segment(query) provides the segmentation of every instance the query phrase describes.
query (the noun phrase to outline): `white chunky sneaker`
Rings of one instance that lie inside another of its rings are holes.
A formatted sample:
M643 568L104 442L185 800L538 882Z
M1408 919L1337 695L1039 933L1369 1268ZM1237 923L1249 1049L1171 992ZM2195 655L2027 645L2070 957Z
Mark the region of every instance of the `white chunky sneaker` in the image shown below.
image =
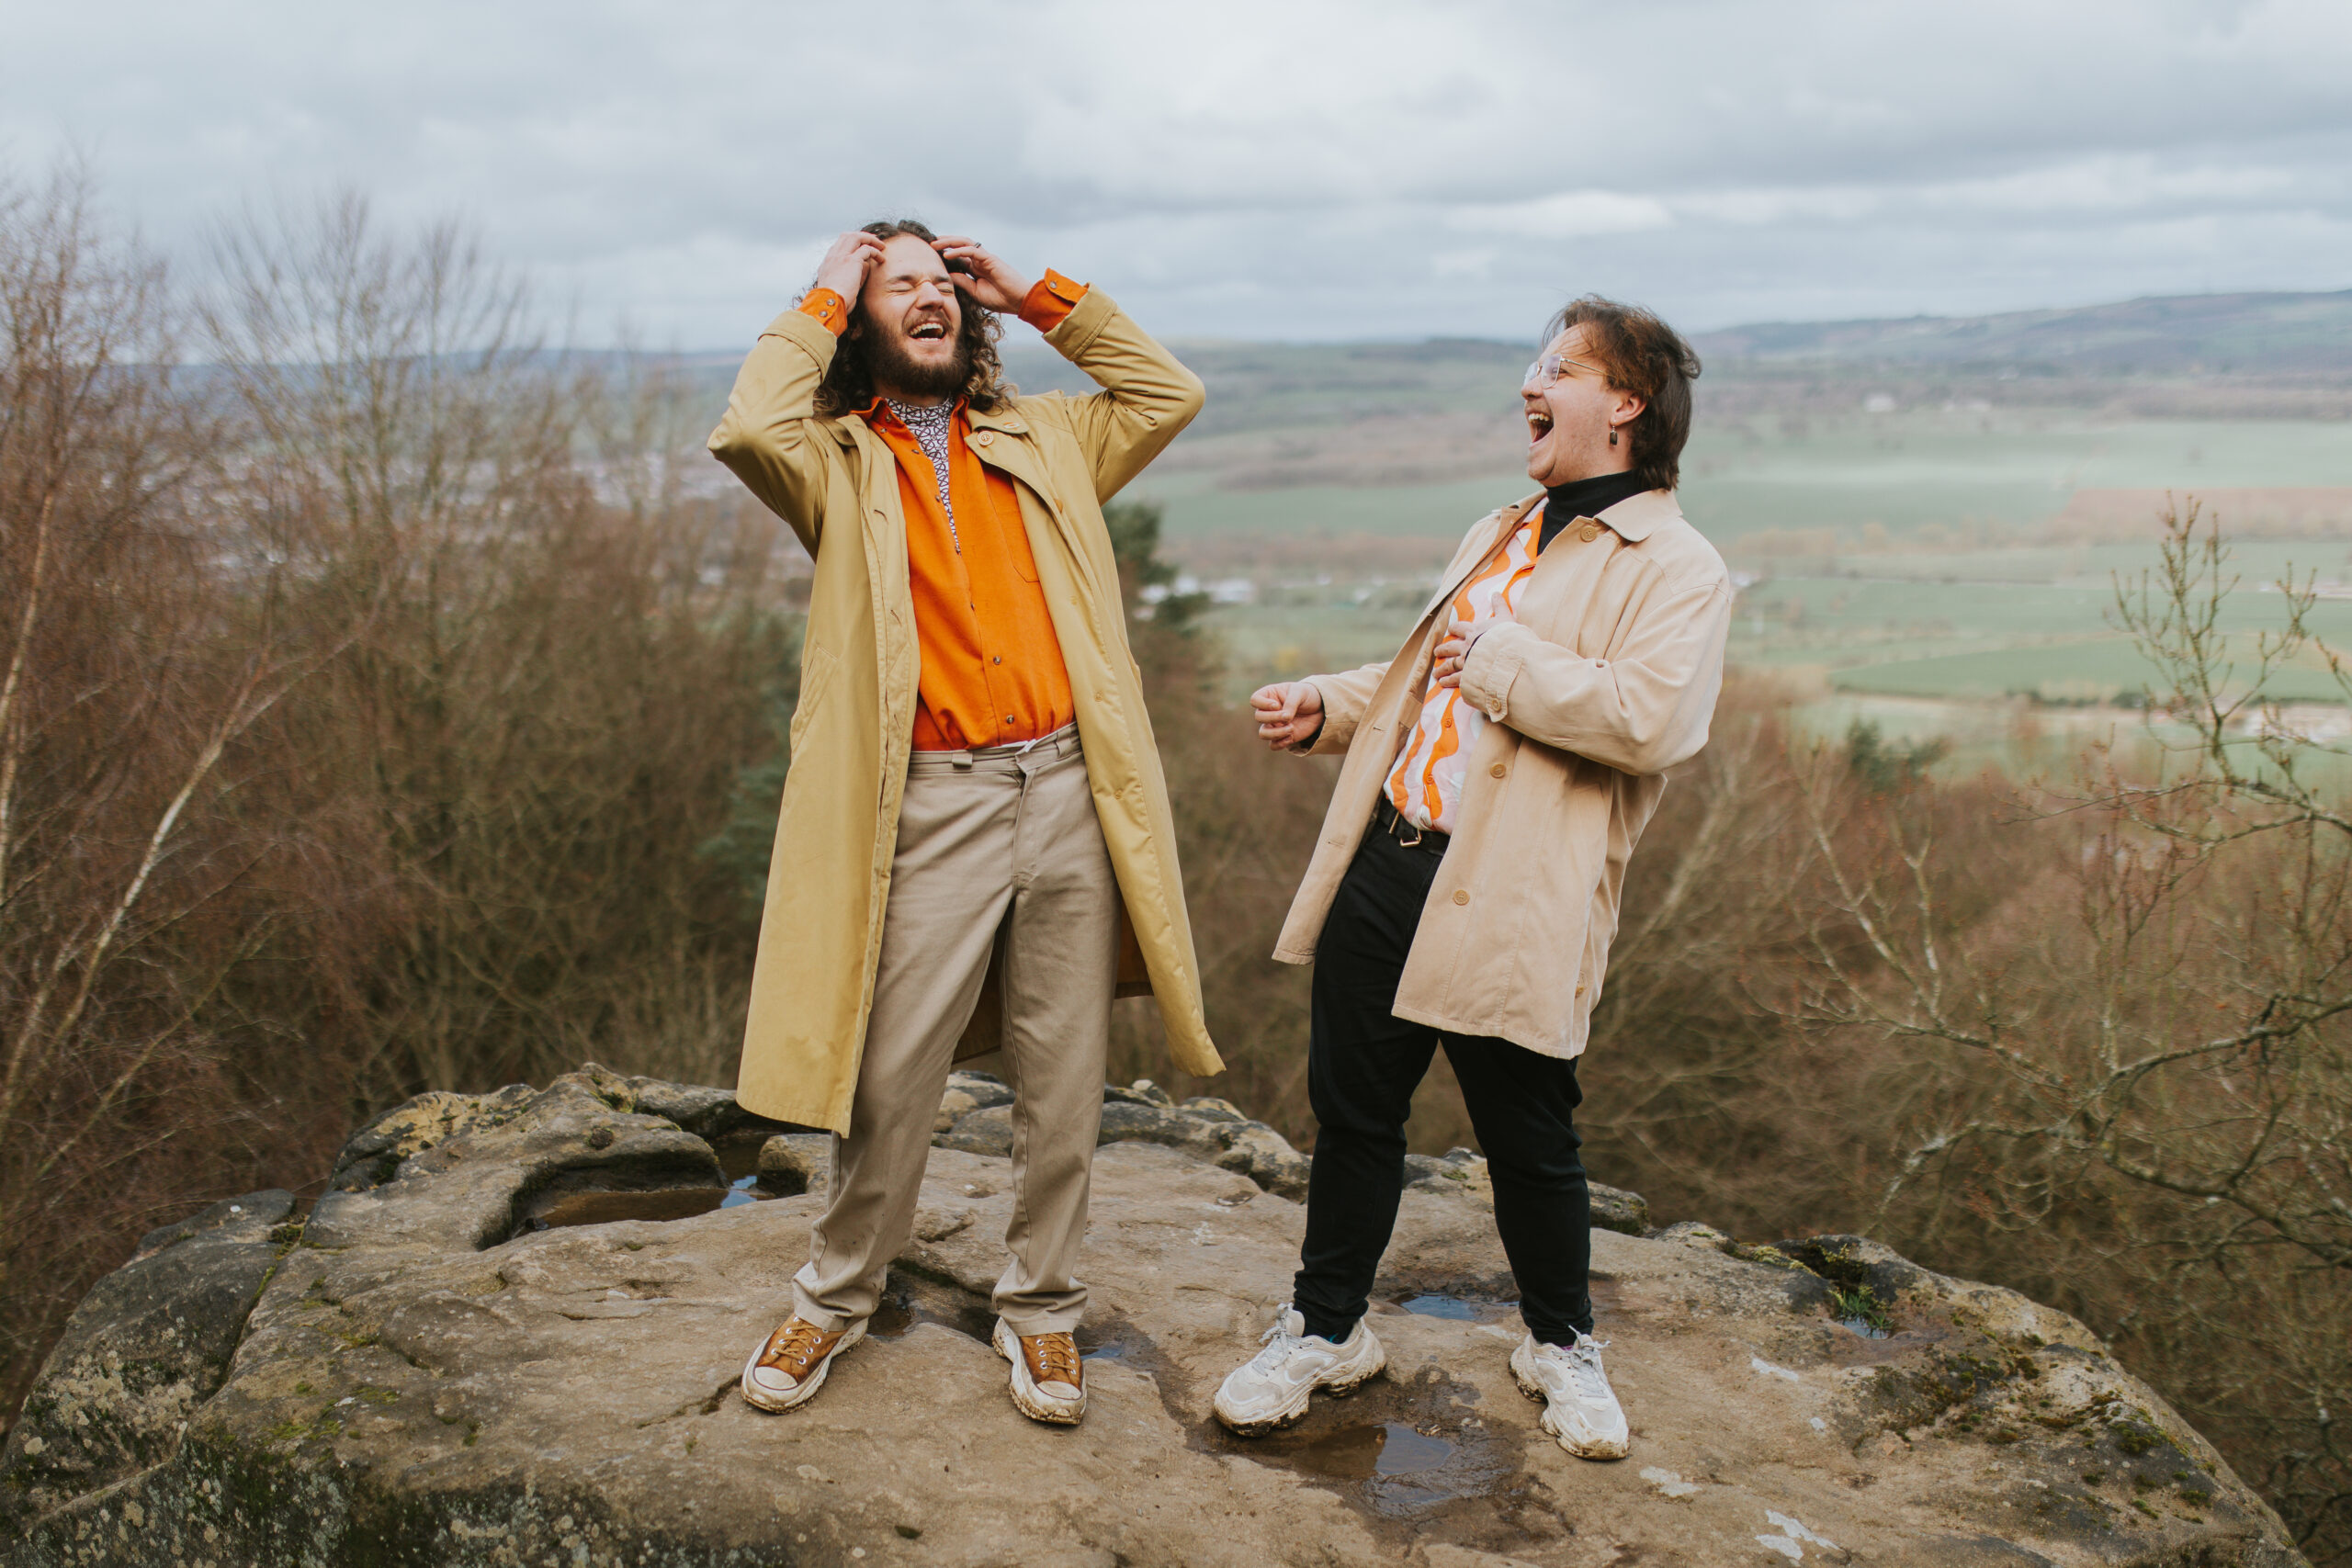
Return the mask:
M1336 1345L1322 1337L1306 1335L1303 1315L1284 1303L1272 1327L1262 1336L1263 1349L1225 1379L1212 1404L1217 1420L1239 1436L1255 1437L1295 1423L1306 1415L1311 1395L1317 1388L1332 1394L1344 1394L1385 1370L1385 1353L1363 1319L1360 1319L1345 1341Z
M1538 1343L1530 1333L1512 1354L1510 1366L1522 1393L1546 1405L1540 1425L1572 1455L1589 1460L1623 1459L1629 1450L1628 1422L1605 1374L1600 1353L1608 1344L1580 1333L1572 1348Z

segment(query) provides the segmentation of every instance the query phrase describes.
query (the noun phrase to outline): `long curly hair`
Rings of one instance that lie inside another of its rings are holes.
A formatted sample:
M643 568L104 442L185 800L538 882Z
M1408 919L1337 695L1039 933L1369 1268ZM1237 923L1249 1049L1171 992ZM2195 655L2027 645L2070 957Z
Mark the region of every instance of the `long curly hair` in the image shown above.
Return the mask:
M967 293L960 293L959 350L970 368L960 395L972 410L990 412L1017 396L1017 387L1004 379L998 344L1003 330L995 311L978 306ZM868 351L860 331L866 323L862 301L852 300L849 322L813 401L820 415L835 417L866 408L876 395ZM863 231L885 242L904 234L931 243L938 237L923 222L910 219L879 220L864 225Z

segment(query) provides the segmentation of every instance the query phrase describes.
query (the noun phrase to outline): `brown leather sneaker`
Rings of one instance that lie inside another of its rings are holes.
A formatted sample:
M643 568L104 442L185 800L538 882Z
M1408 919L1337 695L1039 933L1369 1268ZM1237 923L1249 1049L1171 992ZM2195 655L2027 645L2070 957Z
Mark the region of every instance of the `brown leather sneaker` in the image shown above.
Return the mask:
M1072 1335L1065 1331L1036 1336L1016 1336L1001 1318L997 1320L992 1336L993 1348L1011 1363L1011 1393L1017 1408L1031 1418L1049 1424L1076 1425L1082 1417L1086 1404L1082 1362Z
M866 1325L863 1319L840 1331L825 1332L796 1314L766 1337L747 1364L741 1383L746 1403L771 1413L787 1411L813 1396L824 1381L833 1359L864 1337Z

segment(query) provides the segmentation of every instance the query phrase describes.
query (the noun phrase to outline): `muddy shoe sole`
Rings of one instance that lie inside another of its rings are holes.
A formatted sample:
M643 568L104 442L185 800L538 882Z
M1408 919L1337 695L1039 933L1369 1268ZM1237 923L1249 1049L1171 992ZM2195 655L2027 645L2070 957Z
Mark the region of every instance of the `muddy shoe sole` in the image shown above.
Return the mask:
M1343 1398L1386 1370L1385 1349L1375 1340L1366 1364L1352 1370L1340 1381L1328 1383L1316 1382L1305 1385L1295 1408L1287 1408L1272 1417L1242 1422L1230 1419L1221 1411L1212 1409L1218 1422L1239 1438L1257 1438L1296 1425L1309 1414L1312 1396L1317 1392Z
M1593 1461L1619 1460L1627 1457L1631 1445L1601 1445L1581 1447L1572 1442L1560 1429L1547 1393L1539 1380L1521 1366L1522 1351L1515 1350L1510 1362L1514 1382L1524 1395L1544 1407L1539 1421L1541 1428L1572 1456Z
M1018 1339L1000 1317L991 1333L991 1345L1011 1366L1010 1387L1015 1407L1026 1416L1046 1424L1074 1426L1081 1421L1086 1404L1083 1391L1076 1402L1047 1401L1029 1381L1025 1363L1022 1359Z
M866 1323L863 1319L849 1327L808 1380L796 1387L790 1393L779 1395L756 1387L752 1376L768 1345L764 1338L747 1362L740 1384L746 1404L769 1413L784 1413L812 1398L827 1380L832 1363L866 1336Z

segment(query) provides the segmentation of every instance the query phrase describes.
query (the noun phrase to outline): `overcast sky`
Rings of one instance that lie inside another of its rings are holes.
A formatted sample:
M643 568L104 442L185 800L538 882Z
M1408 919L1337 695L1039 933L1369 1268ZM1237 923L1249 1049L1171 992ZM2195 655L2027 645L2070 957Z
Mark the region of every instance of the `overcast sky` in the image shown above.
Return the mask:
M2211 289L2352 288L2352 3L2213 0L1660 0L1605 5L1189 0L1172 4L720 4L692 0L341 4L334 0L0 0L0 166L34 177L65 147L87 154L112 209L175 255L199 254L207 224L240 205L356 187L395 223L457 214L601 341L623 322L652 345L735 345L802 288L831 231L887 213L977 235L1028 271L1049 265L1100 284L1168 335L1308 338L1529 335L1565 294L1594 289L1651 303L1690 330L1749 321L1983 311Z

